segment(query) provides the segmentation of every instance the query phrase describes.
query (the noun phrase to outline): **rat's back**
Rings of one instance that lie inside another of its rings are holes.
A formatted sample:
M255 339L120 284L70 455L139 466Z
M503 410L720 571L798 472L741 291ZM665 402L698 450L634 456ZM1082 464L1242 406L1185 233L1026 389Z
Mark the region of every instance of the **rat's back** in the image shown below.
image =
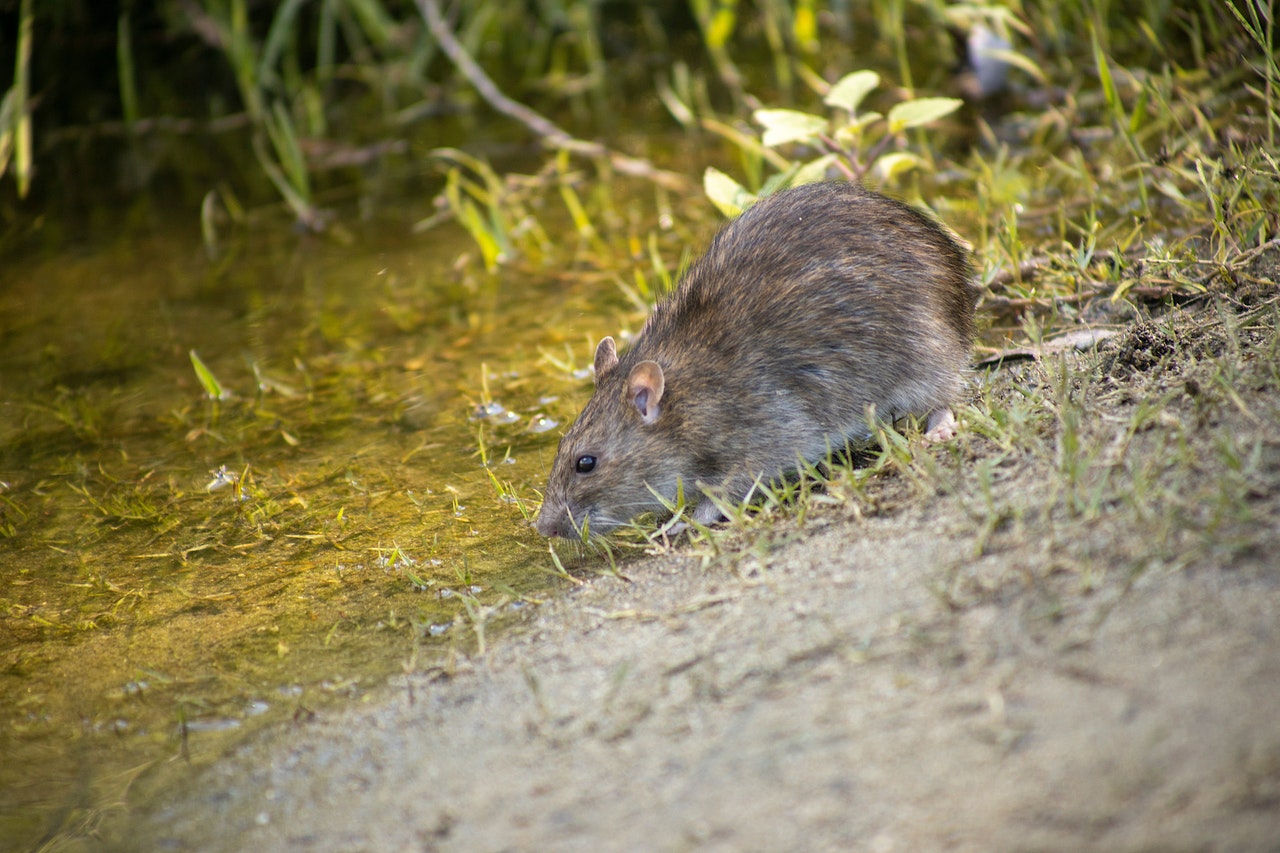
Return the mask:
M970 354L976 297L965 252L944 228L916 209L846 182L803 185L762 199L718 234L705 255L692 265L671 299L656 308L633 348L634 359L661 362L678 386L677 374L706 393L728 390L763 401L783 395L840 438L859 433L867 405L875 405L880 415L926 414L958 394Z

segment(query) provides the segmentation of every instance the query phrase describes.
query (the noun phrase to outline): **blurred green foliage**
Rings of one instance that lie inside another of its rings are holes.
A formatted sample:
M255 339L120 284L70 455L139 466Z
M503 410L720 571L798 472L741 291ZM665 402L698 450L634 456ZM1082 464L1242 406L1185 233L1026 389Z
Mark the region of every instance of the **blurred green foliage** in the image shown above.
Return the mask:
M514 123L497 123L424 25L420 0L165 0L112 4L86 0L0 0L0 67L15 69L0 105L0 217L54 205L72 212L103 198L160 190L189 203L216 188L251 202L284 200L299 222L317 230L327 221L317 208L317 193L364 177L388 156L458 148L485 159L502 144L528 145L531 133ZM860 68L880 72L891 103L957 93L955 82L966 58L965 40L978 28L998 34L1003 63L1015 78L1040 90L1101 88L1115 110L1120 110L1107 63L1178 75L1220 66L1236 77L1254 75L1269 114L1268 139L1274 136L1275 54L1257 48L1274 43L1271 13L1247 0L1143 0L1123 4L1102 0L1007 0L955 4L937 0L541 0L478 0L441 4L458 42L506 95L551 117L580 139L615 136L622 127L715 129L714 123L737 128L768 106L823 111L822 98L831 83Z

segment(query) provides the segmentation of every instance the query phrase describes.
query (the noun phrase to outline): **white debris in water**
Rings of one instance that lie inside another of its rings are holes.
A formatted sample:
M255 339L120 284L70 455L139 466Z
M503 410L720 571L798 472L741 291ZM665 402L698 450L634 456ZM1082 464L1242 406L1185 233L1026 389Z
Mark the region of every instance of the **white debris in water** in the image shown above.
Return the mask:
M497 401L493 401L478 406L472 411L471 420L486 420L500 424L510 424L519 420L520 416L514 412L510 411Z
M238 475L234 472L228 470L226 465L222 465L218 469L209 471L213 478L206 486L206 490L209 492L217 491L227 486L235 485L238 481Z
M546 432L559 426L560 422L544 414L537 414L531 417L528 431L535 434Z

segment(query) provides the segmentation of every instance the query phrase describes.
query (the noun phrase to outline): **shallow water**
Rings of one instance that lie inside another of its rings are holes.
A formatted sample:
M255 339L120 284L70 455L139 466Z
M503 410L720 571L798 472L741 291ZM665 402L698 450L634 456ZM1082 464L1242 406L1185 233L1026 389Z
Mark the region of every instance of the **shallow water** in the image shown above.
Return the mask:
M446 665L453 647L473 648L482 634L560 583L545 544L525 523L561 430L590 387L583 371L590 341L628 309L619 289L598 277L484 272L456 261L472 247L463 232L442 228L414 236L404 221L368 225L348 242L294 234L278 223L239 235L215 260L205 255L195 215L178 214L114 237L8 260L0 271L0 660L0 838L21 847L91 832L104 813L135 797L167 762L204 763L263 723L305 717L327 702L360 696L403 668ZM227 394L210 400L193 367L193 350Z

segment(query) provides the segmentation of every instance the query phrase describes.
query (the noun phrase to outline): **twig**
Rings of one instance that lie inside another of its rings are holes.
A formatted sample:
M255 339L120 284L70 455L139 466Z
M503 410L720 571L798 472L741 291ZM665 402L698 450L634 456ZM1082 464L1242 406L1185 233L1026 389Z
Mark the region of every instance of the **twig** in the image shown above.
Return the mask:
M1240 254L1232 263L1232 267L1241 267L1250 263L1260 255L1273 249L1280 248L1280 238L1274 238Z
M689 189L689 181L684 176L659 169L648 161L613 151L601 144L575 138L542 115L504 94L457 40L451 28L443 19L437 0L417 0L418 8L432 34L457 69L495 110L522 123L550 147L593 158L607 158L615 169L622 173L647 179L673 190Z

